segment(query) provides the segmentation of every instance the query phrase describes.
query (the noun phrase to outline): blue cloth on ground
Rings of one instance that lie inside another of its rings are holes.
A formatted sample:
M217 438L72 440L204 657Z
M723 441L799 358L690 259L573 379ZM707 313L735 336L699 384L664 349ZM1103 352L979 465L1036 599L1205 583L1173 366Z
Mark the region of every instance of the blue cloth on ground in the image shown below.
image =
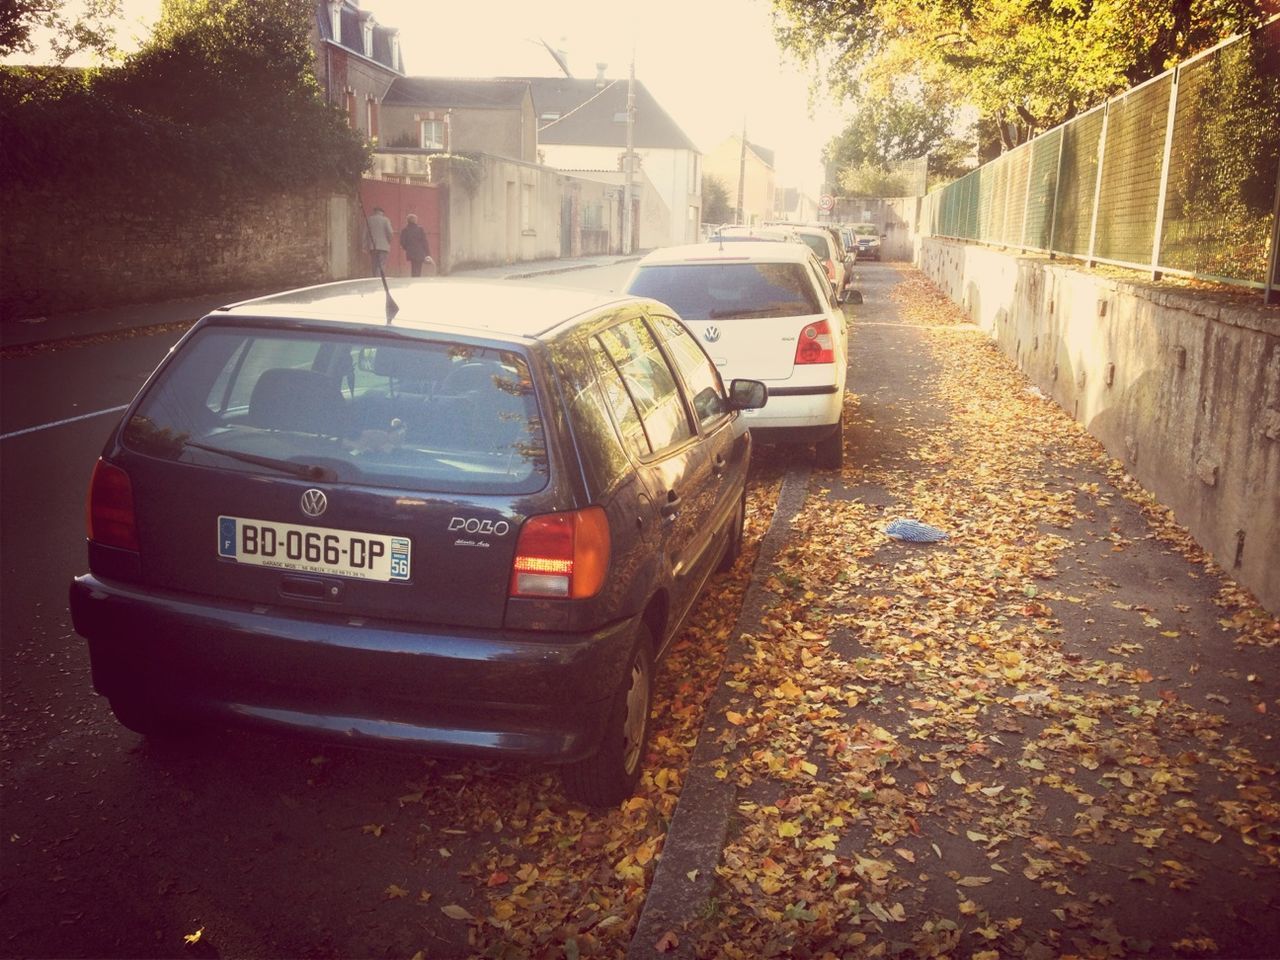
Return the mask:
M923 543L931 543L947 539L948 534L938 528L909 519L895 519L885 529L885 534L894 539L910 542Z

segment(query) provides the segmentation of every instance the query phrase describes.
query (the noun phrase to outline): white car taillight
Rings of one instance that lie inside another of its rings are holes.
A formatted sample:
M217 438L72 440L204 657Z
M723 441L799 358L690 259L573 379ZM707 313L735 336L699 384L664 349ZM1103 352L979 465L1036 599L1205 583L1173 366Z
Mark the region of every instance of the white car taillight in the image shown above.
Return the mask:
M797 347L794 361L796 365L830 363L835 362L832 331L826 319L807 325L801 333Z

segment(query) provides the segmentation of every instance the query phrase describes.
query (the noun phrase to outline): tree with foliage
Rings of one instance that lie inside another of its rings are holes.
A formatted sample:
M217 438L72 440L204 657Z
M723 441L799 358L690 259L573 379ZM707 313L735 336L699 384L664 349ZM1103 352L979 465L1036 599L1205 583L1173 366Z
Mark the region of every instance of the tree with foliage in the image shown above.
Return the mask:
M702 199L702 221L708 223L726 223L733 219L733 207L731 203L727 186L722 179L714 175L704 174L701 187Z
M63 63L72 56L83 51L91 51L105 57L114 51L112 21L120 16L121 0L83 0L74 13L68 11L65 0L0 0L0 56L33 53L38 38L47 40L56 62Z
M79 189L148 186L152 193L174 192L192 201L228 190L249 193L354 183L368 164L368 147L348 128L342 115L322 100L311 66L310 28L314 14L312 0L276 0L267 6L253 0L165 0L152 40L118 66L91 71L11 69L0 74L0 111L4 116L0 174L19 184L73 184Z
M862 164L843 167L837 172L836 181L842 195L849 197L900 197L910 194L906 178L903 174L889 170L875 164Z
M1280 0L1131 0L1122 3L1073 0L774 0L778 41L802 59L826 62L829 85L840 96L884 97L905 77L916 78L929 96L957 105L968 104L996 122L1004 146L1013 146L1233 33L1249 28L1280 7Z
M889 175L894 163L928 155L930 179L954 179L967 169L966 159L971 152L971 142L952 136L956 127L955 110L947 104L928 104L901 96L893 99L867 99L859 101L852 119L844 129L825 146L823 153L828 182L840 184L847 192L846 179L864 185L879 175ZM858 187L858 195L899 195L863 191L865 187Z

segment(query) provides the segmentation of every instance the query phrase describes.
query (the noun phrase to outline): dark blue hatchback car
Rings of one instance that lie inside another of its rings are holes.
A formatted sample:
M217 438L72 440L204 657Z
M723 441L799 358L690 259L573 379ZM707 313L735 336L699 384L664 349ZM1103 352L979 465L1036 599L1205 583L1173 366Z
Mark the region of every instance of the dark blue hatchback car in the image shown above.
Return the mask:
M669 309L649 299L466 280L391 282L399 312L388 322L382 285L372 280L320 286L237 304L205 316L178 344L131 404L94 470L88 505L89 569L69 589L74 628L89 641L94 683L124 725L144 734L173 735L201 720L438 752L561 762L569 795L595 805L613 803L630 794L639 776L650 714L653 668L713 571L731 564L741 546L751 439L738 411L765 403L763 383L737 380L726 390L713 364Z

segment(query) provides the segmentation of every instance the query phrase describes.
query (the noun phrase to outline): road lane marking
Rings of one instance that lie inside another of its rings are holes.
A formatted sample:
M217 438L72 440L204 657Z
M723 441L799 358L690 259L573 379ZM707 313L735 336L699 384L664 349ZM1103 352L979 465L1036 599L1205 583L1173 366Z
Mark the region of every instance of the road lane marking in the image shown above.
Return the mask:
M128 404L123 405L56 421L11 432L0 435L0 441L30 433L53 428L83 420L108 414L117 413L126 409Z

